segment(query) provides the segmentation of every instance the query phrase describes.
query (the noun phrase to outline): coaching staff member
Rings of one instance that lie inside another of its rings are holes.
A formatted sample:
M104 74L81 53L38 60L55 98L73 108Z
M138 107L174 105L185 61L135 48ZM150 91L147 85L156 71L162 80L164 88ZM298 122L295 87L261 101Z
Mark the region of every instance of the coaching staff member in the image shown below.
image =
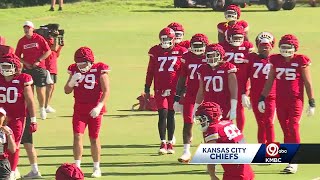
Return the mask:
M24 31L25 35L19 41L15 53L19 57L20 57L24 67L23 70L26 73L31 75L34 81L34 84L36 87L37 96L40 108L40 113L41 119L45 120L47 115L45 108L46 82L47 72L45 66L45 60L51 53L50 47L45 39L41 36L33 32L34 30L34 26L32 22L26 21L23 26Z

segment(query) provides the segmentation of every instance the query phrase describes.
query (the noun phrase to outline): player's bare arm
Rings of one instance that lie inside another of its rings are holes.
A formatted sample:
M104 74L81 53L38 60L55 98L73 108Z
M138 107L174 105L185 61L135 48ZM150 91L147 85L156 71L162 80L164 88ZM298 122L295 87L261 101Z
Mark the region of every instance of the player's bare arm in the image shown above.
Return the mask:
M264 98L268 96L272 87L275 77L275 73L274 68L271 67L270 71L268 75L268 78L264 86L263 91L262 90L261 96L265 97Z
M146 75L146 79L144 92L147 94L150 94L150 87L154 78L154 68L153 55L149 54L149 62Z
M185 86L186 78L185 76L181 76L180 74L180 76L177 83L176 91L176 95L181 96L185 90Z
M110 95L110 91L109 76L107 72L103 72L105 73L101 74L100 79L101 88L102 92L102 96L100 102L98 103L102 103L104 104L108 99Z
M224 33L218 32L218 39L219 43L221 43L225 41L225 37Z
M238 86L236 77L235 73L230 73L228 76L228 85L230 93L231 99L237 100L238 94L237 96L238 92Z
M304 83L304 84L306 91L309 101L311 100L311 101L313 100L314 102L314 94L313 90L311 77L310 70L309 66L305 66L307 67L302 67L302 75Z
M197 104L201 104L203 102L204 98L204 90L203 86L204 84L202 79L200 79L199 82L199 88L197 94L195 103Z
M2 126L0 129L7 135L8 139L7 138L8 144L8 149L11 153L15 153L17 147L15 141L13 137L13 133L11 129L7 126Z
M36 117L36 113L35 106L34 97L31 85L25 85L24 90L24 95L26 103L29 113L30 117L33 118L31 117Z
M213 164L208 164L207 167L208 172L211 178L211 180L219 180L219 179L216 175L215 170L215 166L217 165ZM211 141L206 142L210 144L212 143L216 143L216 141L215 140L211 140Z
M70 75L68 80L64 88L65 94L69 94L73 92L73 88L75 87L70 87L69 84L72 78L72 75Z

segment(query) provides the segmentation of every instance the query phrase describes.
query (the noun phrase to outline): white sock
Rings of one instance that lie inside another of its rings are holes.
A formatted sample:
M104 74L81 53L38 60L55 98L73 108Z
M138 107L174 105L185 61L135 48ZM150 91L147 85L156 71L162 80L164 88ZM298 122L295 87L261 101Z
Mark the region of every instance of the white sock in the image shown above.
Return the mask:
M31 164L31 169L33 173L37 173L39 171L38 166L38 165L36 162L35 164Z
M100 169L100 162L95 162L93 163L94 167L95 170Z
M161 140L161 143L166 143L166 140Z
M75 165L79 168L81 168L81 160L75 160Z
M184 153L190 153L190 144L184 144Z
M169 141L168 142L168 143L173 144L173 141L171 140Z

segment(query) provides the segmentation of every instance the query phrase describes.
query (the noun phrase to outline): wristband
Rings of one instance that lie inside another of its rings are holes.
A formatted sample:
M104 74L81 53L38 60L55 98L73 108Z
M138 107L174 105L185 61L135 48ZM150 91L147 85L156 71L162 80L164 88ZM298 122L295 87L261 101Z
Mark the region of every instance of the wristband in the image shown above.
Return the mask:
M105 104L101 102L100 101L96 107L97 108L102 109L102 108L104 105Z
M309 106L311 107L315 107L315 101L312 97L312 99L309 99Z
M144 92L148 94L150 93L150 87L149 86L145 84Z
M238 101L235 99L231 99L231 103L230 101L231 105L231 110L236 110L237 109L237 105Z
M179 102L181 97L179 95L175 95L174 97L174 101L177 102Z
M265 101L265 96L261 95L259 98L258 102Z
M32 123L36 123L36 117L32 117L30 118L31 122Z

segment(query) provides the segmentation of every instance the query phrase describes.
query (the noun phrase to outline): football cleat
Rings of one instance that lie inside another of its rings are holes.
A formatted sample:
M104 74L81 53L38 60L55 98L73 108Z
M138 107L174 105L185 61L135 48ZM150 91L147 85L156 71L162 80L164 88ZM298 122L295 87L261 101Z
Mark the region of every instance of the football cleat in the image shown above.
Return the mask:
M90 176L93 178L97 178L103 176L101 174L101 170L99 169L94 169L94 171L92 175Z
M172 144L175 145L176 143L176 139L174 135L172 139Z
M167 154L167 144L164 142L162 142L160 146L159 153L159 155L162 155Z
M174 154L175 152L173 148L173 144L171 143L167 143L167 154Z
M191 153L189 152L185 152L178 160L179 162L184 163L189 163L191 159Z
M46 113L55 113L57 111L54 109L50 106L49 105L46 109Z
M34 173L33 171L30 171L27 175L23 176L23 179L38 179L42 178L41 173L39 172Z
M282 172L289 174L295 174L296 173L298 169L298 165L296 164L289 164Z
M40 116L42 120L45 120L47 117L47 113L45 108L43 107L44 108L40 108Z

